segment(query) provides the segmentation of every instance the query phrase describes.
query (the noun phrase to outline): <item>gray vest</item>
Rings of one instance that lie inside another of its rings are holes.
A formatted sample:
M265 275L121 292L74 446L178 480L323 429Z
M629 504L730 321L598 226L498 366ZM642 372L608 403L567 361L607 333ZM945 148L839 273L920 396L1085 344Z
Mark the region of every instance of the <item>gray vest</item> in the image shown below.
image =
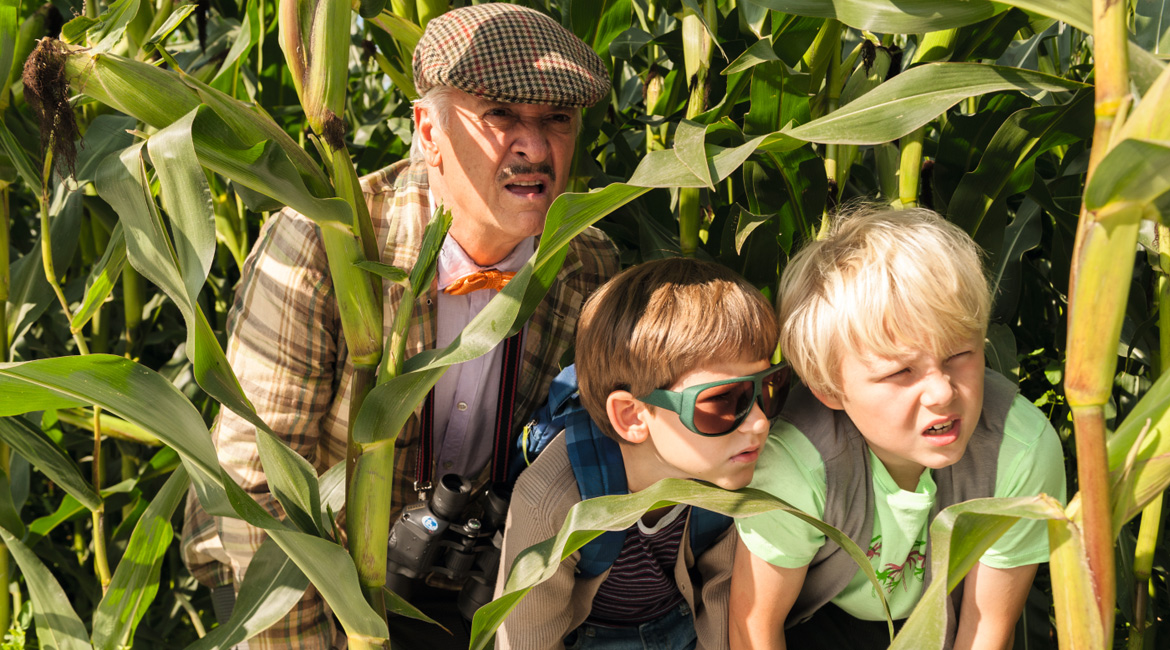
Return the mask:
M875 505L870 458L866 441L844 412L828 409L803 386L796 386L787 400L782 416L804 434L819 451L825 465L827 485L824 521L841 530L864 550L871 542ZM993 496L1000 448L1007 414L1018 391L1017 385L994 371L986 370L982 415L963 456L955 465L932 471L937 488L936 501L930 516L931 522L942 508L971 499ZM809 618L845 588L858 570L857 563L835 543L825 543L810 564L802 590L787 619L786 628ZM962 587L961 582L951 595L948 619L948 649L953 642ZM928 544L924 590L931 580L931 552Z

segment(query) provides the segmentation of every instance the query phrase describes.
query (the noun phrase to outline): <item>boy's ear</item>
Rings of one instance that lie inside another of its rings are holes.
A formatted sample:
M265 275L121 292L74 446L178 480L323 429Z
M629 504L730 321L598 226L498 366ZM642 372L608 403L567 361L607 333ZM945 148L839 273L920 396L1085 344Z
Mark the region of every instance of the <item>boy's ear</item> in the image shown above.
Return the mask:
M820 391L810 387L810 392L812 392L815 397L827 407L833 410L844 410L843 403L839 397L832 397Z
M642 442L648 437L649 431L644 416L647 412L644 404L638 400L628 391L618 390L610 393L606 401L606 410L611 425L618 435L626 441L635 444Z

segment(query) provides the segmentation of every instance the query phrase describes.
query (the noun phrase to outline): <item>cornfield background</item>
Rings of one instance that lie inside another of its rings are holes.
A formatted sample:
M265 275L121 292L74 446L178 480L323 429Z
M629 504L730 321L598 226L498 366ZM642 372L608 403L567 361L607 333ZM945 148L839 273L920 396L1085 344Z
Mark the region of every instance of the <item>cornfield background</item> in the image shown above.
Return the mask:
M449 8L447 0L311 0L54 2L43 6L0 0L0 210L0 535L9 552L0 553L0 648L228 647L281 616L311 581L320 588L356 647L379 647L388 634L382 610L389 491L365 475L363 464L384 464L401 423L460 349L404 362L383 339L375 272L410 287L423 286L428 268L393 271L369 265L356 177L409 155L412 52L426 22ZM1019 648L1170 647L1164 621L1170 611L1160 496L1170 482L1170 380L1158 380L1170 355L1170 198L1170 2L1160 0L532 0L593 47L612 70L613 93L585 113L570 190L553 208L533 262L472 327L519 328L559 267L569 237L595 221L617 242L626 264L662 256L695 254L730 266L771 295L793 247L817 234L836 205L856 199L931 207L967 230L984 248L996 298L987 359L1045 411L1065 440L1072 502L1066 507L1043 498L958 505L932 531L939 577L894 645L907 648L938 647L943 592L1015 517L1048 518L1054 561L1038 578L1015 640ZM224 325L244 258L264 218L285 204L322 223L340 300L379 321L346 320L345 338L370 390L351 417L358 468L349 486L339 470L321 477L283 445L262 446L264 464L286 511L301 513L282 525L238 489L220 470L207 430L219 408L252 413L223 358ZM208 597L179 561L176 534L189 484L212 513L243 518L272 532L259 576L272 586L241 597L233 623L215 628ZM595 508L591 526L621 525L661 499L700 503L736 514L783 506L765 498L668 482L623 506ZM346 503L362 522L366 550L337 545L327 517ZM477 617L475 645L484 647L507 604ZM508 586L519 594L540 575L521 575ZM549 553L573 551L562 537Z

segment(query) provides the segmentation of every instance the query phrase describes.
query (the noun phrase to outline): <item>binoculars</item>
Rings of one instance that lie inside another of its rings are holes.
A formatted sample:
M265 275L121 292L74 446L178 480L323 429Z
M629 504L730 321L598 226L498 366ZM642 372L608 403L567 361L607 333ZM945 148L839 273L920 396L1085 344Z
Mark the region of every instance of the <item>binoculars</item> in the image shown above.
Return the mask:
M392 527L388 545L387 586L398 595L408 599L413 581L423 579L449 587L461 588L457 603L460 614L469 621L479 607L492 600L501 552L501 547L510 491L505 484L491 484L479 498L474 500L471 483L460 475L448 473L439 479L431 499L420 501L404 508L400 517Z

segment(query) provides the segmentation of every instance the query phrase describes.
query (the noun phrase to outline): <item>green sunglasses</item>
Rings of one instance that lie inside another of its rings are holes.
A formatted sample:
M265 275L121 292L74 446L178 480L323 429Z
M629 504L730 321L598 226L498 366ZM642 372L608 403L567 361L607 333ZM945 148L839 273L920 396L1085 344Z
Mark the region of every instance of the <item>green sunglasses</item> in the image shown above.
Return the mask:
M779 415L789 389L789 366L785 363L780 363L752 375L705 383L688 387L681 391L657 389L644 396L637 398L642 402L669 410L678 414L682 423L690 430L700 435L712 437L725 435L735 430L749 415L754 403L758 403L765 416L770 420Z

